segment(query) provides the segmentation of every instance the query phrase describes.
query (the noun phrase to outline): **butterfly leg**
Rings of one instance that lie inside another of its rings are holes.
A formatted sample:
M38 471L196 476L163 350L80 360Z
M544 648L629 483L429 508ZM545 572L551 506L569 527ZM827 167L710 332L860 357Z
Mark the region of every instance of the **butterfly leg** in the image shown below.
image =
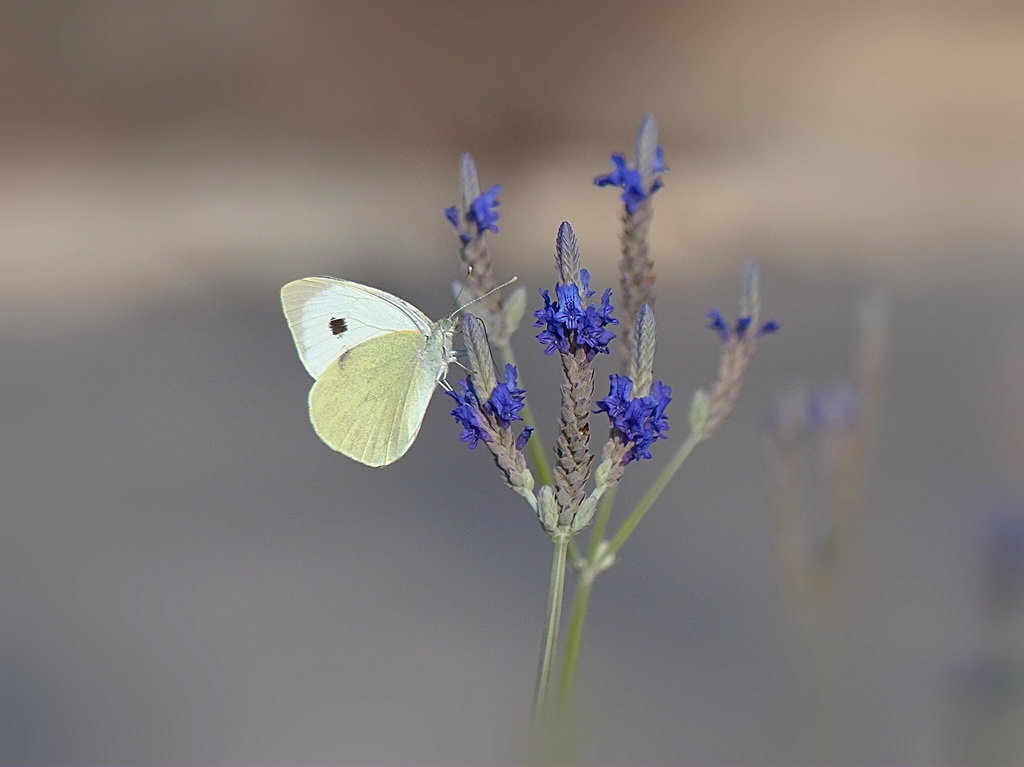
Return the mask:
M439 370L434 382L446 391L450 392L454 391L450 384L447 381L447 366Z

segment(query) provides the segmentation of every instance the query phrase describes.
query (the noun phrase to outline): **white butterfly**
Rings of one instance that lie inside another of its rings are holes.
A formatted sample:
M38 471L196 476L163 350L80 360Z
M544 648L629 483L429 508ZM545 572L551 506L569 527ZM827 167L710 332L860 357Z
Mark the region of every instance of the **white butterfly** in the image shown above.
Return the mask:
M453 360L452 339L456 324L454 315L434 322L413 305L386 292L354 282L327 277L312 277L291 282L281 289L282 305L301 360L315 382L309 394L310 417L316 432L328 446L363 464L376 467L390 464L406 453L417 435L436 384L444 385L448 366Z

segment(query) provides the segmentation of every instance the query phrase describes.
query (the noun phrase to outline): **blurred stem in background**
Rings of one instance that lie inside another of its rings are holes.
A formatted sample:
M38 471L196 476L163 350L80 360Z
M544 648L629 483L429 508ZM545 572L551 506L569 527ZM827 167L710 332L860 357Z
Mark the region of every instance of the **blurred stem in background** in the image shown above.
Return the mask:
M772 526L777 584L796 635L796 657L809 678L811 707L800 728L807 760L818 763L834 762L839 752L843 703L837 684L843 663L841 639L849 628L840 608L838 586L843 565L849 555L857 519L862 516L870 464L880 420L889 338L887 307L880 294L863 300L858 308L858 330L850 378L816 391L800 382L779 395L767 441L772 480Z
M951 764L1003 765L1024 763L1024 627L1024 437L1024 389L1020 386L1024 371L1024 325L1003 330L996 342L1002 354L992 373L990 411L1003 455L1002 464L1007 487L994 497L983 496L965 517L971 520L971 534L963 537L973 547L976 575L971 604L979 628L974 647L950 661L941 709L933 714L931 749L925 756Z
M772 479L772 515L777 579L793 618L807 631L831 622L830 611L836 599L837 580L850 546L856 520L862 514L871 458L881 416L889 331L886 302L879 294L863 300L858 308L858 334L852 362L852 377L813 392L806 384L796 384L779 396L767 442Z

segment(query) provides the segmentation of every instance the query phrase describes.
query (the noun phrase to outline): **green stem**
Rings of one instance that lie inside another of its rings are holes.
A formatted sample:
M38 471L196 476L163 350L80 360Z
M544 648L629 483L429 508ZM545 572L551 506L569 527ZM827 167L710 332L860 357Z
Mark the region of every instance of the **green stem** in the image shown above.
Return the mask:
M557 702L558 721L565 721L571 700L581 643L594 577L583 573L580 578L575 592L569 624L566 636L566 642L562 665L560 672Z
M557 703L558 721L564 722L571 700L575 676L579 658L581 643L592 586L596 573L588 573L585 569L580 575L574 595L560 674ZM595 557L608 523L614 502L616 488L611 488L601 499L585 555L586 567L593 569Z
M613 487L607 491L601 498L598 512L593 525L586 552L586 559L591 563L595 555L606 530L614 503L617 487Z
M610 554L616 553L626 541L663 491L683 463L693 450L702 440L700 432L691 432L688 438L678 449L670 461L660 473L644 495L638 502L610 542L608 550Z
M540 485L554 485L554 479L553 474L547 459L546 451L542 439L534 434L527 442L527 447ZM536 422L529 405L525 404L523 410L524 421L529 425L534 426Z
M614 500L614 488L603 497L586 552L586 568L580 575L573 602L566 638L557 696L557 721L562 722L566 720L571 702L584 628L594 580L600 571L589 569L595 567L595 559L608 523ZM701 435L691 433L687 440L681 445L646 493L636 505L603 552L602 557L613 555L625 542L663 491L689 455L702 440Z
M550 577L547 605L547 619L538 669L533 710L533 729L538 741L546 739L546 731L544 727L554 654L557 646L564 591L567 550L571 535L566 531L559 530L552 537L554 547Z
M581 555L579 549L574 540L570 540L568 548L568 559L574 568L578 567L581 560Z

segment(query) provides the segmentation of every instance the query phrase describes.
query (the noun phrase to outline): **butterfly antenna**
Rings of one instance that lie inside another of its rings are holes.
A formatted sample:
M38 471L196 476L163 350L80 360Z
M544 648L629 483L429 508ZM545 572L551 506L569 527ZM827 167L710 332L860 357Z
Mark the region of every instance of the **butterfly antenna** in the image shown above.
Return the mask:
M452 285L455 294L452 304L456 307L453 312L453 315L461 309L459 302L466 289L466 282L453 282ZM468 280L472 275L474 270L472 263L466 266L466 279Z
M453 305L457 307L459 306L459 302L466 288L466 284L463 282L453 281L452 285L455 294L453 301ZM457 312L458 308L453 311Z
M449 317L450 320L454 318L457 314L476 302L480 301L508 286L518 281L518 276L515 276L504 283L494 288L482 295L457 308Z

